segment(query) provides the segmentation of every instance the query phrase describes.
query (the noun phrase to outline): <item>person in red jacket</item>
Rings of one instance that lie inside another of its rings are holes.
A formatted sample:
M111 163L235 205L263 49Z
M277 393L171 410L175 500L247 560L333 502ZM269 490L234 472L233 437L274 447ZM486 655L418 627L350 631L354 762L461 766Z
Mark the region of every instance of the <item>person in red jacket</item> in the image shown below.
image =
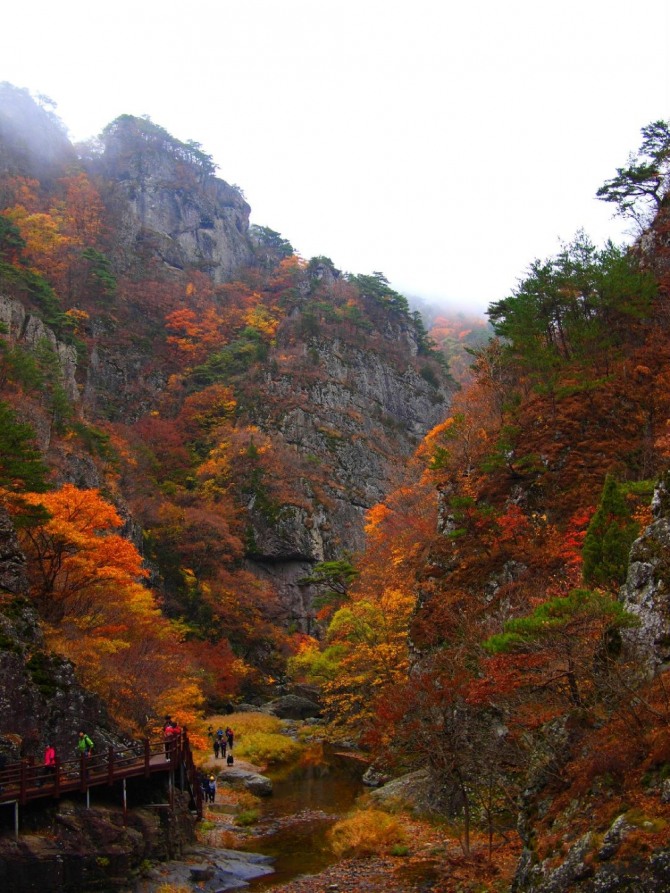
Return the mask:
M173 742L176 743L181 733L181 729L177 724L177 723L171 720L171 721L167 723L164 730L165 738L165 743L166 753L169 753L171 747L173 746Z
M55 780L56 764L56 753L55 749L51 743L47 743L44 754L44 767L42 773L41 772L42 778L38 783L40 787L43 779L48 783Z

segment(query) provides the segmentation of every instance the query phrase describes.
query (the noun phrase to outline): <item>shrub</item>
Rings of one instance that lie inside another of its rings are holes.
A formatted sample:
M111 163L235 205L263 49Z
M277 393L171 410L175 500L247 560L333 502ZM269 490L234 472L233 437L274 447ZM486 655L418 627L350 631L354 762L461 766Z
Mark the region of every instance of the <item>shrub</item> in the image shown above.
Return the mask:
M296 741L284 735L260 732L244 735L239 746L235 746L235 754L243 757L254 763L264 765L286 762L296 758L302 750L302 745Z
M254 824L258 821L260 814L259 810L255 809L250 809L240 812L235 818L236 825L247 826Z
M328 833L329 843L334 853L340 857L347 855L375 855L392 852L394 848L402 848L405 844L406 834L405 829L400 819L379 810L369 809L356 812L335 824Z
M281 720L274 716L259 712L243 712L224 716L216 715L207 718L197 725L196 734L198 743L203 742L206 752L211 750L211 744L206 738L205 729L210 725L215 729L230 726L234 731L234 756L262 765L291 761L298 756L303 746L281 733L283 726Z

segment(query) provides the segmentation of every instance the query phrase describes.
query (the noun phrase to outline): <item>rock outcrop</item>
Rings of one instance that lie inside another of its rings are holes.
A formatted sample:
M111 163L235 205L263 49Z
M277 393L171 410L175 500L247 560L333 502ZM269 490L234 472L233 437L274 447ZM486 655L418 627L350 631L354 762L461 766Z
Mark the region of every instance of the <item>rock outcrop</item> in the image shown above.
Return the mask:
M626 610L635 615L639 622L639 626L624 633L625 642L652 675L670 665L670 473L666 473L656 487L652 504L653 522L634 543L631 549L629 567L626 583L621 589L620 598Z
M121 806L95 806L87 810L84 806L66 798L51 810L33 815L34 833L22 833L19 839L9 836L0 838L0 889L17 893L63 893L67 891L83 891L127 889L129 882L136 881L152 861L171 859L182 855L185 846L193 842L194 836L193 822L189 815L187 798L178 791L175 795L175 809L167 803L167 790L162 798L163 804L156 804L150 809L130 809L125 816Z
M105 151L98 165L115 184L116 198L122 202L122 235L126 251L133 254L148 247L168 266L180 270L189 265L208 273L216 283L224 282L252 259L252 249L248 234L250 208L237 188L214 176L214 164L194 143L183 144L161 128L144 119L124 115L107 127L102 138Z
M383 499L396 483L398 469L416 448L425 434L448 414L452 388L445 378L432 382L418 373L416 331L402 318L387 323L385 329L363 347L355 339L311 337L300 346L301 362L296 362L296 371L283 369L266 373L265 387L266 401L256 409L254 419L262 429L276 432L301 460L318 464L325 479L323 500L306 487L302 506L285 506L278 517L268 517L252 502L248 508L253 540L250 557L255 569L270 579L281 595L291 617L303 630L310 631L312 591L299 583L315 564L364 547L363 523L366 512ZM290 335L279 329L275 354L290 349Z

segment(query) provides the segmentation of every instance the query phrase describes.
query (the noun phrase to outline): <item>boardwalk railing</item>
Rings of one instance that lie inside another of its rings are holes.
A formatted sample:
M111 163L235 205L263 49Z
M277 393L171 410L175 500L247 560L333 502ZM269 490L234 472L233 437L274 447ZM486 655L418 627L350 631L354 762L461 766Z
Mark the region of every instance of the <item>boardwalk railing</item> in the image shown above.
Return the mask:
M145 739L124 750L109 747L107 751L63 761L57 759L54 767L38 765L31 758L10 764L0 771L0 803L13 803L24 805L31 801L46 798L57 798L68 792L87 792L92 788L104 785L111 786L117 781L135 777L150 777L153 773L170 772L171 790L177 778L182 789L188 789L193 799L198 817L202 817L202 794L187 734L183 732L170 739Z

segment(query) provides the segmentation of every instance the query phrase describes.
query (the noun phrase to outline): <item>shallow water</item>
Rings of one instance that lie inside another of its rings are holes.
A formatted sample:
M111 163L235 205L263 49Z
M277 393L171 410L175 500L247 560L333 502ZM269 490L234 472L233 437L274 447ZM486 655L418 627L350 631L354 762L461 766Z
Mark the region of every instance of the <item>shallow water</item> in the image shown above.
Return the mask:
M354 757L317 743L308 749L296 763L280 771L266 773L273 781L273 795L261 803L262 819L243 849L273 856L275 873L251 882L249 889L253 891L265 890L303 874L314 874L336 860L325 844L326 833L335 821L352 808L357 797L364 789L361 779L367 765Z

